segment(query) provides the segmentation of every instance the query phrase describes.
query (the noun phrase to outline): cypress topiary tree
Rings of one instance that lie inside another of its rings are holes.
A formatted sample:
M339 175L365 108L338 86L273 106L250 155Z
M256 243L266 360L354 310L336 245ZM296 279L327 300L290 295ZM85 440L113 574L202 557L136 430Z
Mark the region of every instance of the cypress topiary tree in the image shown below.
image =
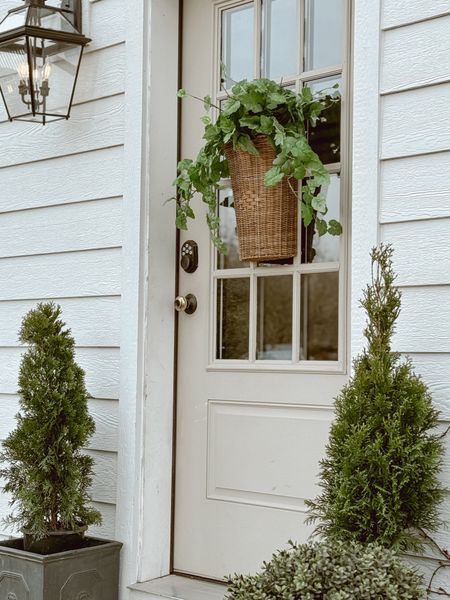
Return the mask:
M435 431L438 415L426 386L414 373L409 360L402 361L399 354L391 350L391 342L401 305L401 293L395 285L395 276L392 266L392 247L383 245L372 250L372 284L367 286L361 303L367 314L367 325L364 333L367 340L367 349L355 360L353 377L335 401L335 420L331 428L326 457L321 463L320 480L322 492L317 499L309 502L310 521L320 521L316 530L334 538L377 543L400 550L418 549L423 545L417 535L418 530L434 531L439 523L438 509L444 493L438 477L443 455L443 441Z
M90 499L88 489L91 483L93 462L92 458L83 454L81 450L95 430L93 419L89 416L87 405L88 394L85 387L83 371L74 360L74 339L60 318L61 308L51 303L41 303L24 317L19 336L20 342L30 345L22 359L19 378L20 407L21 411L17 416L17 427L4 442L0 458L4 466L0 471L0 475L6 479L5 491L12 493L11 505L17 510L6 521L30 531L36 539L44 537L46 533L64 530L73 531L80 527L100 523L101 517L99 512L88 506Z

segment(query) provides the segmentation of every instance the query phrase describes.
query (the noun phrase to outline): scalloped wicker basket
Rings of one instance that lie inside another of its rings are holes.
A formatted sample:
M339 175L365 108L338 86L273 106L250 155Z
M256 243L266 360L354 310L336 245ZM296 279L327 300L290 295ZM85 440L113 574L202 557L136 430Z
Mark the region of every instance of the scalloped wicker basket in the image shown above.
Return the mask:
M296 196L285 179L275 187L265 187L264 182L264 175L271 167L276 155L266 136L259 135L253 141L260 155L254 156L240 149L234 149L231 143L225 147L225 156L228 162L233 191L236 216L240 258L243 261L265 262L291 258L297 254L297 229L298 201Z

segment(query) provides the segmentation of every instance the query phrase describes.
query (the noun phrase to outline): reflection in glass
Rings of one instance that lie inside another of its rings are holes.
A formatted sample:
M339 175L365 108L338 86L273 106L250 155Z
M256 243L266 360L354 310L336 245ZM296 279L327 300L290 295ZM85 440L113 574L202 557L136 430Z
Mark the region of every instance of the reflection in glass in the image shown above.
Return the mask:
M221 61L225 65L226 77L226 87L231 88L234 82L244 79L252 79L254 75L254 11L253 2L245 5L224 10L222 14L222 54Z
M297 16L298 0L265 0L263 4L263 38L264 42L263 49L263 76L273 79L296 74L298 70L298 50L299 30Z
M236 218L233 201L233 193L231 188L226 188L219 191L219 202L220 236L225 243L228 251L226 255L218 253L218 269L240 268L248 266L248 263L241 262L239 256L239 244L237 236L236 223Z
M320 237L316 231L312 222L309 227L305 228L302 222L302 232L301 259L302 263L313 263L338 262L340 253L340 236L334 236L327 234ZM328 209L326 216L327 221L334 220L341 222L340 211L340 176L337 174L330 174L330 183L326 186L322 186L321 193L326 196Z
M344 10L344 4L343 0L306 0L305 49L305 71L327 67L340 65L342 61Z
M334 271L329 273L312 273L301 276L301 304L300 359L315 361L338 361L338 327L339 295L339 273Z
M238 278L234 279L221 279L217 281L217 308L216 359L239 359L244 360L249 358L249 312L250 280L247 278Z
M340 99L341 93L339 88L335 89L332 87L336 84L342 85L340 78L328 78L307 83L314 95L315 94L326 90L329 95L339 98L339 101L334 103L326 110L322 113L320 118L315 127L309 127L308 132L308 139L313 149L319 156L324 164L328 164L340 162L340 141L341 119L341 103Z
M293 283L292 276L283 276L258 277L258 302L257 325L257 352L256 359L261 360L292 360L292 321L293 291L292 287Z

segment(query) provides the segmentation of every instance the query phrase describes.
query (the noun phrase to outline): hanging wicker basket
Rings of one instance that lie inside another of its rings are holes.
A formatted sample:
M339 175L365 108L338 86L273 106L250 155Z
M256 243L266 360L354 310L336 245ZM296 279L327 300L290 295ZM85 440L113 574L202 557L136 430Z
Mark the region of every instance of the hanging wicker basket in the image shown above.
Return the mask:
M228 161L233 192L238 234L240 259L244 261L264 262L292 258L297 254L297 228L298 200L286 179L274 187L265 187L264 182L265 173L271 168L276 155L266 136L261 135L252 140L259 153L257 157L239 149L234 149L231 143L225 147L225 156Z

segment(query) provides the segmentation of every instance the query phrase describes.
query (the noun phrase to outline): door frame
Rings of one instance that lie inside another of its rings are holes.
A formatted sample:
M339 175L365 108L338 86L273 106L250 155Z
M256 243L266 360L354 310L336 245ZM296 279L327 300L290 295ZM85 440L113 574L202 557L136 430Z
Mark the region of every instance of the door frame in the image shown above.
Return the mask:
M119 440L118 495L116 525L117 537L125 543L122 556L122 590L135 583L151 580L171 573L174 450L173 446L175 357L176 353L175 318L172 303L174 297L178 257L173 208L161 209L162 201L173 193L171 186L178 156L178 122L172 127L159 115L177 115L176 94L179 83L182 0L136 0L140 10L129 11L127 46L128 77L126 99L126 165L129 172L125 183L124 244L124 292L121 326L124 337L121 350L121 386L119 416ZM351 356L356 356L363 344L364 313L359 306L360 292L370 278L369 249L378 242L379 154L379 82L381 37L380 24L381 0L352 0L351 15L352 44L349 145L356 150L351 161L350 186L354 200L349 207L350 221L348 263L349 296L348 345ZM165 153L152 151L164 147ZM162 355L166 359L161 370ZM137 175L136 160L140 166ZM368 130L368 120L373 126Z

